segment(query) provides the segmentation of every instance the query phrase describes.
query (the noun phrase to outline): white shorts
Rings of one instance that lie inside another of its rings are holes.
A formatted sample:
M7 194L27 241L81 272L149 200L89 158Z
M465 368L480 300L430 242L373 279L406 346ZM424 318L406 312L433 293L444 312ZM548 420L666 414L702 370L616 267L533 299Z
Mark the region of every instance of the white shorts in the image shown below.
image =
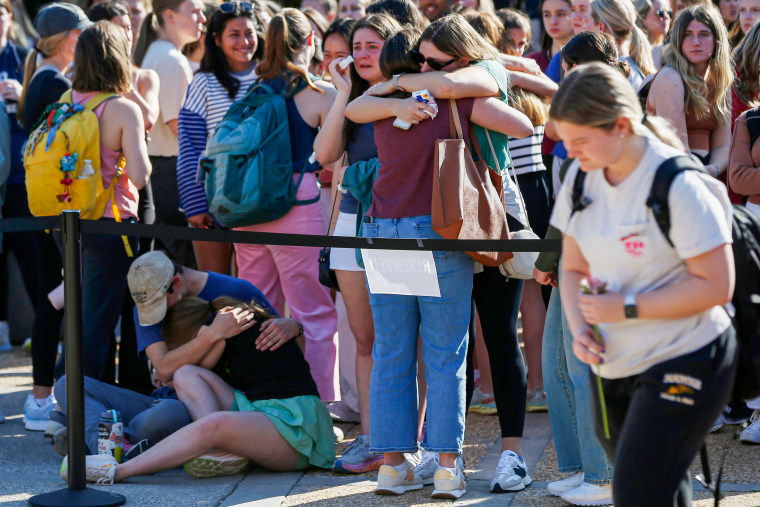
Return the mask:
M330 266L332 270L353 271L365 271L357 264L355 253L355 249L337 248L330 249ZM356 214L351 214L340 212L337 219L333 236L337 236L356 237Z

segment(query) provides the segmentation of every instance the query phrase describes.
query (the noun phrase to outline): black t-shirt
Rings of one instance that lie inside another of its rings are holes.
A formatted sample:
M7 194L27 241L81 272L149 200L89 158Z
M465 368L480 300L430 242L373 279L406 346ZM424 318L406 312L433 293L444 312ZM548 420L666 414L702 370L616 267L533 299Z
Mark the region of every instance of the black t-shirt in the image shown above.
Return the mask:
M71 88L71 83L68 79L58 72L54 70L45 70L36 74L29 84L26 94L23 119L25 131L30 134L32 128L48 105L59 101L62 94Z
M227 339L225 349L214 370L218 372L222 378L235 388L241 390L250 401L273 399L284 399L297 396L310 395L319 396L317 387L311 375L309 366L295 340L290 340L276 350L258 351L254 344L260 333L260 323L237 336Z

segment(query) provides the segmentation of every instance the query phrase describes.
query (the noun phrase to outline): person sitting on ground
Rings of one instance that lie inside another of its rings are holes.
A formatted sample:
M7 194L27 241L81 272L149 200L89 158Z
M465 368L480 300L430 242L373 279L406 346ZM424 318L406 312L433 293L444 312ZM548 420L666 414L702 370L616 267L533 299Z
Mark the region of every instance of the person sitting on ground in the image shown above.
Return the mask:
M88 454L98 453L98 425L103 412L113 409L120 413L124 424L125 448L125 459L130 459L179 429L191 423L191 418L183 403L177 399L175 391L157 380L156 390L149 396L127 389L104 383L90 377L84 376L85 442ZM53 449L64 457L68 451L68 428L64 426L58 429L53 436ZM55 383L54 394L65 416L67 409L66 375Z
M87 456L87 481L110 485L134 476L148 474L185 464L186 471L196 478L240 473L252 463L274 471L302 470L312 466L330 468L335 456L331 417L325 405L320 401L317 388L301 350L293 339L302 335L302 328L288 335L276 336L261 330L275 318L255 302L247 304L233 298L218 298L210 302L200 298L189 297L173 305L166 315L162 330L168 348L185 346L204 339L200 332L214 315L235 310L258 318L235 320L239 331L233 339L218 341L201 363L201 367L222 367L230 373L234 388L202 368L189 365L182 368L178 373L186 371L206 383L196 388L208 390L216 405L193 423L170 436L130 461L119 465L111 455ZM68 475L67 457L60 470L65 481ZM219 450L236 455L204 454L211 449ZM255 439L238 437L242 435L256 435ZM197 337L187 341L188 335Z

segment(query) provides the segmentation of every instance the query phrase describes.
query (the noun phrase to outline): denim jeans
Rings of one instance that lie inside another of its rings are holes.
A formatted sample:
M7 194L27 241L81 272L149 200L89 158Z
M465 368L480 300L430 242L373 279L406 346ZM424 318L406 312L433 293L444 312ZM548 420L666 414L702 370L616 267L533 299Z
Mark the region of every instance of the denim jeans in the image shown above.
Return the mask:
M595 435L593 417L593 401L588 380L589 367L576 358L572 349L572 335L562 308L559 290L553 288L547 313L543 338L542 363L545 389L557 454L559 470L566 473L584 471L584 482L598 485L610 483L612 476L612 467Z
M101 382L86 376L84 376L84 387L85 441L88 454L97 454L98 426L103 411L114 409L121 413L126 437L133 444L143 439L148 439L155 443L192 422L189 414L183 403L176 399L158 399ZM54 394L65 416L67 409L66 376L64 375L55 383Z
M428 297L369 293L375 328L375 338L370 393L370 449L374 452L412 452L417 450L417 340L421 333L423 355L426 367L427 393L427 425L424 446L427 450L438 452L461 453L464 436L466 365L474 265L472 259L463 252L433 252L441 297ZM428 215L398 219L376 219L364 225L364 237L441 239L431 228L431 219Z

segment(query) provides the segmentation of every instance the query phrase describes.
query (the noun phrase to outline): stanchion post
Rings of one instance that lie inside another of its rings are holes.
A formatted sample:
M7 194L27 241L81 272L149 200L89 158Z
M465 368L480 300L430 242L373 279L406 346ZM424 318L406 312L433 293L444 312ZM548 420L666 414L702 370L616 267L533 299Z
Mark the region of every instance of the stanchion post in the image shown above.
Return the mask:
M68 431L68 488L35 496L29 499L30 505L44 507L74 507L106 507L123 505L127 499L122 495L86 488L86 450L84 430L84 397L82 329L81 241L80 226L80 213L77 209L63 212L61 216L61 227L64 255L64 283L65 353Z

